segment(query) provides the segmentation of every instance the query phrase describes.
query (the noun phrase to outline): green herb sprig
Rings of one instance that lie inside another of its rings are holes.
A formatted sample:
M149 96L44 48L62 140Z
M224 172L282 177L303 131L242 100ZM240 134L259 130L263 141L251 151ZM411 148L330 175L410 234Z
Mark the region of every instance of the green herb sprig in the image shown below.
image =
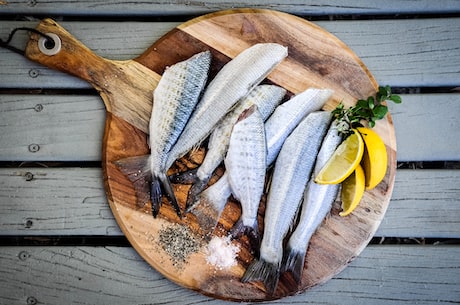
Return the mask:
M391 93L391 86L380 86L375 96L370 96L366 99L359 99L356 104L347 109L346 110L342 102L331 112L338 123L338 131L346 137L347 136L353 133L352 129L363 126L362 122L367 120L369 127L374 127L376 121L384 118L388 111L388 107L383 103L388 100L398 104L402 102L402 100L400 96Z

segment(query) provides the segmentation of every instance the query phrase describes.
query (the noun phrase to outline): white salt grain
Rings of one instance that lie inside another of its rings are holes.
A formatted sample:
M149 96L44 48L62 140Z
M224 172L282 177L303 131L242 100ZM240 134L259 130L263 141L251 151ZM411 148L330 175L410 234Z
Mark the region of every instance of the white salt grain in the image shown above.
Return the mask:
M226 269L237 265L236 257L239 251L240 251L239 247L232 244L229 236L227 237L222 237L214 236L209 243L207 249L207 255L206 259L208 263L220 269Z

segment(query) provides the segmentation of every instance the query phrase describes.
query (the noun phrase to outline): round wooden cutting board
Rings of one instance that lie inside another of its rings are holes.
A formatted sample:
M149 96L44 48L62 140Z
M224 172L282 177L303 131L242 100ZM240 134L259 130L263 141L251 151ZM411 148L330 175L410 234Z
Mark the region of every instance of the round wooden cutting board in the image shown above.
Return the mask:
M103 145L103 166L106 191L111 208L122 230L132 245L145 260L163 275L180 285L217 298L242 301L271 300L298 293L328 280L348 265L366 246L378 227L384 215L392 193L396 166L396 144L394 130L390 115L378 122L375 128L386 144L389 160L386 177L375 189L366 192L359 207L348 217L339 217L340 202L336 200L330 214L312 238L309 246L300 286L296 285L290 274L282 274L277 290L273 295L267 294L262 283L241 283L240 279L253 258L247 237L232 242L240 248L237 259L238 264L230 268L217 268L207 262L207 238L202 237L193 214L187 214L180 220L165 198L157 218L153 219L149 204L142 208L137 207L135 192L131 182L117 169L113 162L126 157L148 154L146 122L149 115L148 111L139 115L145 123L139 123L136 112L126 115L133 107L122 108L126 105L136 105L136 101L123 95L133 87L144 93L144 99L151 99L149 94L166 67L188 58L201 51L210 50L213 56L211 79L226 62L250 46L260 42L275 42L288 47L288 57L268 76L268 81L285 88L292 95L313 87L334 89L334 96L323 109L331 110L342 100L348 107L357 100L376 93L377 83L359 58L340 40L315 24L285 13L265 10L242 9L225 11L199 17L183 24L172 30L154 44L140 56L129 62L113 62L98 58L94 60L126 67L134 67L142 74L131 73L132 77L117 86L121 92L116 89L104 91L102 81L94 78L95 73L68 71L87 80L99 90L108 110ZM240 209L238 202L230 199L213 234L224 236L239 217ZM176 162L168 173L181 172L199 166L206 150L201 148ZM120 69L106 70L101 78L108 83L119 81L125 70ZM189 185L173 185L180 205L184 209ZM260 206L259 223L263 233L264 199ZM61 66L35 58L35 60L62 70ZM218 168L212 183L223 173L223 168ZM146 72L143 67L152 70ZM110 77L111 72L117 76Z

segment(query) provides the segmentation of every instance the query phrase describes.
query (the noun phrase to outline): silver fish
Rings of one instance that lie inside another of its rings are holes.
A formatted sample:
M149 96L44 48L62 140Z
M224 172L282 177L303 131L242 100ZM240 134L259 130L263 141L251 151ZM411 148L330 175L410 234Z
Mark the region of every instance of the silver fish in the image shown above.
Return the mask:
M335 120L331 125L324 139L317 157L313 174L308 183L304 193L301 213L299 222L290 237L286 248L280 272L291 271L295 279L299 284L304 265L306 253L310 239L329 212L337 196L339 188L339 184L326 185L322 185L315 183L313 177L315 177L332 155L335 150L342 140L342 138L339 134Z
M283 240L292 225L294 217L300 204L303 192L312 172L316 157L322 141L330 123L331 113L324 111L310 113L295 129L284 142L276 161L267 200L264 221L264 234L261 242L259 259L255 259L248 267L241 280L245 282L260 280L264 283L268 294L272 295L277 286L279 277L283 253Z
M263 120L266 120L284 96L286 92L284 88L273 85L258 85L251 92L236 105L234 109L227 114L218 124L209 137L208 145L206 155L201 165L197 168L187 172L175 174L170 177L171 182L183 184L193 184L188 193L186 205L186 212L188 212L193 208L193 204L197 195L202 192L207 185L216 168L220 165L224 158L228 148L233 127L243 111L247 109L252 105L256 105L261 115Z
M314 89L312 88L296 95L286 102L276 108L272 115L265 121L265 128L267 147L267 167L272 164L279 152L285 140L292 131L302 120L307 115L322 108L326 102L332 95L333 91L326 89ZM228 175L225 173L217 182L206 189L196 197L193 207L192 213L197 216L197 220L203 230L208 233L213 230L216 225L228 199L231 193L230 187L228 183ZM223 195L228 196L224 198L218 197Z
M240 99L244 97L270 73L287 55L287 48L275 43L260 43L246 49L225 65L218 73L205 90L204 94L192 115L183 132L172 149L169 156L166 164L168 168L174 163L176 159L180 158L206 138L215 126L224 116Z
M152 202L152 213L156 217L159 211L162 195L161 186L165 190L176 212L180 217L180 210L173 191L166 174L167 169L166 164L168 155L172 147L179 137L194 109L201 93L206 83L211 61L211 53L207 51L195 55L188 59L168 67L163 74L153 94L154 101L149 126L149 144L152 154L145 156L137 156L116 161L115 163L124 174L133 182L136 192L138 205L143 206L150 198Z
M235 238L245 234L249 236L254 247L258 248L259 244L259 234L257 217L258 213L259 204L264 191L266 167L266 148L264 124L263 119L256 106L252 106L247 110L243 112L235 125L231 134L229 148L225 160L225 167L228 174L228 181L232 191L233 196L240 202L242 211L240 218L231 231L232 237Z
M322 89L310 88L292 97L288 102L287 102L277 107L274 112L269 118L266 123L266 128L267 148L268 152L267 159L267 164L271 164L276 159L285 140L292 130L297 127L297 126L304 117L312 112L320 110L333 94L333 91L328 89Z

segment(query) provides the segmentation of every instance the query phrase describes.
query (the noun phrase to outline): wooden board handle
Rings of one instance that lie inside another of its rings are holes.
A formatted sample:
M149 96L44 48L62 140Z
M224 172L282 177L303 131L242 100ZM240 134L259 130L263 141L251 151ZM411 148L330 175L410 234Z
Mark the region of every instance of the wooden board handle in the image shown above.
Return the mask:
M39 45L43 43L43 37L38 34L32 34L26 47L25 53L27 58L51 68L76 76L90 83L100 94L108 111L122 118L144 132L148 133L148 124L152 107L153 91L161 76L134 60L120 61L108 60L97 55L79 41L52 19L43 19L35 29L45 34L56 34L60 42L60 48L56 54L46 54Z

